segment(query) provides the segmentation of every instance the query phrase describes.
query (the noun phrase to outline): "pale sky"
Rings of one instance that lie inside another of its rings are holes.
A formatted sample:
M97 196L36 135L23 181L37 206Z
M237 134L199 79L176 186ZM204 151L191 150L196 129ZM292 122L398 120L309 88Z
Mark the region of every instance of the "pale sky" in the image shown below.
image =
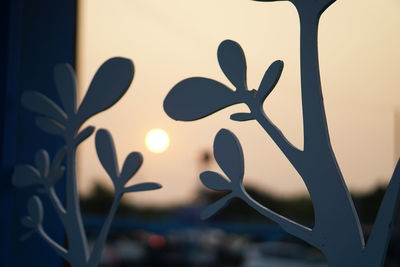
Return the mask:
M141 151L144 157L144 165L131 183L152 181L161 183L165 188L152 192L135 193L127 198L138 204L175 204L191 200L201 186L198 177L202 169L199 163L200 152L211 148L215 134L222 128L228 128L238 136L244 150L246 167L245 183L282 196L307 192L302 180L269 137L256 122L235 122L229 120L229 115L245 108L237 105L195 122L175 122L164 113L162 103L166 95L175 84L188 77L201 76L215 79L231 86L219 67L216 54L219 43L226 39L236 40L243 48L247 59L249 88L257 88L266 68L274 61L281 58L286 64L278 85L265 103L266 112L274 122L295 145L302 146L302 129L299 62L299 26L297 14L293 6L287 2L262 3L245 0L112 0L79 0L78 57L77 71L81 94L85 91L97 68L108 58L119 56L130 58L135 63L135 77L126 95L115 106L91 119L88 123L111 131L116 144L120 165L130 151ZM387 182L393 171L396 157L400 155L394 148L395 111L400 109L400 0L338 0L323 15L320 23L319 42L321 76L332 145L346 181L352 191L369 190L378 184ZM81 191L86 193L95 180L110 184L97 159L93 137L80 146L79 179ZM146 133L153 128L163 128L171 137L171 146L165 153L155 154L147 150L144 143Z

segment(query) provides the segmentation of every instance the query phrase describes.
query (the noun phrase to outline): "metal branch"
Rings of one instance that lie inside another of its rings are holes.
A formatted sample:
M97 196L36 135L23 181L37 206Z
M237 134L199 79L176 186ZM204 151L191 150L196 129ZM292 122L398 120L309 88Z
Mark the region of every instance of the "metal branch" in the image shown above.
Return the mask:
M294 236L299 238L316 247L320 247L320 244L313 237L313 230L293 221L283 216L278 214L271 210L265 207L252 198L244 189L240 192L238 196L250 206L262 215L267 218L273 221L282 227L285 231Z
M118 193L116 193L111 207L109 211L100 233L95 243L93 250L89 259L88 267L94 267L98 266L101 256L102 251L107 238L108 233L110 229L112 222L113 219L117 210L118 206L122 196L122 194Z
M70 261L68 252L65 248L60 245L49 236L48 235L43 228L42 224L41 226L40 224L36 229L37 233L53 248L55 252L59 254L59 255L67 261Z
M258 103L254 98L252 98L245 102L248 106L257 122L261 125L268 134L280 149L292 164L296 168L299 164L299 160L301 156L302 151L290 143L290 142L284 135L281 131L267 116L262 108L262 104Z
M336 0L291 0L298 12L300 20L300 45L301 67L301 92L303 115L304 147L303 151L297 151L290 147L287 141L283 136L261 111L257 116L257 120L263 127L286 156L301 176L310 194L313 203L315 218L313 232L314 240L320 244L324 244L323 249L325 254L329 257L328 261L332 262L341 259L345 262L350 262L364 245L364 241L358 216L337 162L333 151L331 147L324 106L321 84L318 57L318 25L321 14ZM257 112L256 106L249 105L252 112ZM343 243L344 237L349 242ZM258 211L264 211L259 206ZM341 263L336 266L346 266ZM334 232L335 228L340 230ZM331 225L336 225L333 229Z
M46 187L46 192L59 218L65 227L66 220L65 215L66 217L66 211L61 202L54 188L55 187L49 186L51 187Z
M76 261L79 266L87 264L88 254L88 246L86 234L81 215L78 195L76 171L76 150L74 137L76 130L75 130L67 134L66 143L68 148L67 153L66 192L66 208L68 216L66 216L66 229L69 247L71 255L74 257L73 261ZM76 129L72 122L67 128L70 129Z

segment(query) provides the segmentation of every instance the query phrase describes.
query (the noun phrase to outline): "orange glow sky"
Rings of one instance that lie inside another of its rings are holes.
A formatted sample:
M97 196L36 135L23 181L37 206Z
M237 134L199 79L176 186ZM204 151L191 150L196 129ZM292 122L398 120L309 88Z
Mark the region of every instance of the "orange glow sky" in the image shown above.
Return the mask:
M227 128L233 131L241 141L246 159L246 182L279 195L287 195L306 192L302 180L270 139L255 122L235 122L229 120L229 114L246 108L239 105L228 108L202 120L194 122L175 122L163 112L162 103L169 90L182 79L194 76L213 78L230 85L218 65L216 54L219 43L227 38L241 43L247 58L249 88L257 88L265 70L274 60L280 59L285 62L284 72L277 86L265 104L266 112L294 144L302 146L302 138L299 65L299 25L296 10L288 2L259 3L246 0L112 0L79 0L78 62L77 66L81 95L86 89L92 76L101 63L110 57L121 56L132 59L135 65L135 77L127 94L115 106L91 119L88 123L111 131L116 143L120 164L130 151L141 151L144 156L144 165L132 182L155 181L163 184L164 189L152 192L137 193L129 198L139 204L173 204L190 200L201 185L197 175L203 170L199 162L200 152L211 148L214 136L220 128ZM400 2L396 0L339 0L324 13L320 23L319 42L321 75L332 144L346 181L352 191L369 190L379 183L386 183L394 168L395 160L400 154L394 147L395 111L400 109ZM86 193L95 180L110 184L98 161L94 148L93 137L80 147L79 170L81 191ZM170 134L171 146L165 153L153 154L147 150L144 143L146 132L154 128L162 128Z

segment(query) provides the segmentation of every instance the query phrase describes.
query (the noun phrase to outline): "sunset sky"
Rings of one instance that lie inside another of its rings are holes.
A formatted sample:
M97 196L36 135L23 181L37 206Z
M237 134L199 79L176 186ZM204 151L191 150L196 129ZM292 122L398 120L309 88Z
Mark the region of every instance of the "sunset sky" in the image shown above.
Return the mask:
M237 135L242 144L246 160L245 183L281 196L307 192L302 180L269 137L256 122L235 122L229 120L229 114L247 109L241 105L233 106L204 119L193 122L175 122L164 113L162 103L169 90L182 79L197 76L212 78L231 86L219 67L216 54L219 43L229 38L241 44L247 59L249 88L257 88L266 68L274 61L281 58L286 64L281 78L264 107L271 119L295 145L302 147L302 129L299 62L299 24L297 14L293 6L287 2L264 3L247 0L112 0L79 0L78 52L77 73L82 96L97 68L110 57L121 56L134 60L135 76L129 91L115 106L91 119L88 124L109 129L114 137L120 164L130 151L141 151L144 157L144 165L132 182L152 181L161 183L165 188L157 191L138 193L127 198L137 203L162 205L182 203L193 198L200 185L198 174L204 169L200 162L201 152L211 149L215 134L222 128L228 128ZM319 34L320 65L325 104L332 144L346 181L352 191L363 191L388 181L400 152L395 150L395 113L400 111L400 0L338 0L322 16ZM95 181L111 184L99 163L94 148L93 137L80 147L79 176L82 193L87 192ZM165 129L172 143L164 153L152 153L145 147L145 137L148 131L155 128Z

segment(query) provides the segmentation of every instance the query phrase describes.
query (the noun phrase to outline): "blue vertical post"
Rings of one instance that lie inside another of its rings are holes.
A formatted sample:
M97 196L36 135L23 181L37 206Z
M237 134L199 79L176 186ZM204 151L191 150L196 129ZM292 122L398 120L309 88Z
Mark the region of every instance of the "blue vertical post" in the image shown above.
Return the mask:
M32 191L14 188L11 183L11 176L15 164L32 163L35 152L41 148L46 148L52 155L62 144L62 140L57 137L50 136L42 132L35 126L33 114L23 108L20 103L21 93L26 90L33 90L41 92L53 99L58 100L53 80L53 66L58 63L68 63L74 66L75 50L76 16L76 1L70 0L1 0L0 5L0 152L0 266L62 266L61 260L39 237L34 235L24 241L19 240L29 230L20 224L20 218L27 214L27 201ZM63 244L64 237L63 230L57 227L58 223L55 213L49 208L45 213L46 222L45 226L50 235L56 240ZM58 189L62 198L64 189L62 184ZM48 205L44 197L44 205Z

